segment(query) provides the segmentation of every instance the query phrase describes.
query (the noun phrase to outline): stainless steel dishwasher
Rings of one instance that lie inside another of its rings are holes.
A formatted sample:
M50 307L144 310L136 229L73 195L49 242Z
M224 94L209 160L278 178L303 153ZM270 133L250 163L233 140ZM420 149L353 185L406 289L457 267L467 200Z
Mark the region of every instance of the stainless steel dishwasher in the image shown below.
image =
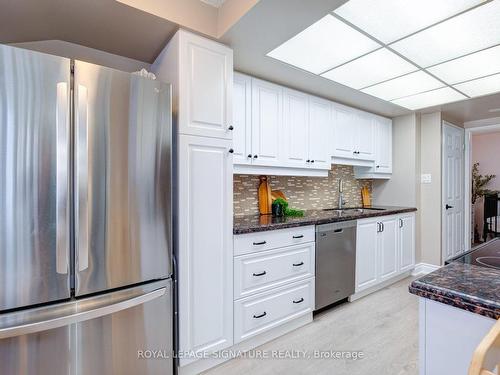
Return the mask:
M315 299L315 310L317 310L346 298L353 294L355 290L355 270L356 248L356 221L346 221L344 222L333 223L316 226L316 250L315 254L316 260Z

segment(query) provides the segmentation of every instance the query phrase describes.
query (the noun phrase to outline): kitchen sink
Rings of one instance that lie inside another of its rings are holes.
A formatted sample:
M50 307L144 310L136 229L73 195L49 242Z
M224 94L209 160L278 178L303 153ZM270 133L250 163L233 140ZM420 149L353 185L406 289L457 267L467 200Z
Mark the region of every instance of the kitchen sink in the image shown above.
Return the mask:
M358 214L367 213L380 211L384 211L387 209L381 208L344 208L340 209L336 208L325 208L327 209L323 209L323 211L331 211L340 214L347 213L345 214L352 213L360 213Z

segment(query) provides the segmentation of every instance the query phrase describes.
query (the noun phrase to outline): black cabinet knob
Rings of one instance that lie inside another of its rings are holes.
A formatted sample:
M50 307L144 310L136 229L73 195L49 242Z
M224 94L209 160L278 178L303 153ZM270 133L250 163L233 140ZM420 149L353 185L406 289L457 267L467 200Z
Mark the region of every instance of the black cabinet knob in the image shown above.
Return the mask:
M258 155L254 155L253 158L256 159L258 158Z
M377 169L381 167L379 166L378 164L376 167Z
M234 131L234 128L231 124L228 128L228 130L232 131L233 129Z
M310 163L310 162L309 158L307 161L306 159L306 163Z
M247 157L250 158L252 157L252 154L248 154Z
M314 160L311 160L311 163L314 163Z
M230 148L228 152L232 154L233 152L234 154L234 149L232 148Z

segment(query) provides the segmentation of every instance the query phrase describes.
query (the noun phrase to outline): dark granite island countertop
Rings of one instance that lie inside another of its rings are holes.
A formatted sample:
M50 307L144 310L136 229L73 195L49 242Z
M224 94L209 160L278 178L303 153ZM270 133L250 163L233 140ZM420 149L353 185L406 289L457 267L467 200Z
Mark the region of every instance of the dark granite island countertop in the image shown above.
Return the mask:
M387 206L373 206L371 211L369 207L362 212L358 212L354 209L341 213L341 214L333 210L306 210L303 217L296 217L274 218L270 215L256 215L238 216L234 217L233 234L241 234L281 229L290 228L301 226L322 224L375 217L384 216L412 212L416 211L416 208Z
M409 288L410 293L432 300L494 319L500 319L500 270L457 262L452 263L437 270L412 282Z

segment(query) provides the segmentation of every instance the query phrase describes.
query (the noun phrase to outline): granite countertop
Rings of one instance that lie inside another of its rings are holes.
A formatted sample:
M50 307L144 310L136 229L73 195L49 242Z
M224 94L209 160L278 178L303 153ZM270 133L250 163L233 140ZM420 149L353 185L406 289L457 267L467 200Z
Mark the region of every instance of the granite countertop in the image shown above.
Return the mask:
M412 282L409 288L410 293L455 307L495 319L500 319L500 270L457 262L453 262L437 270Z
M386 206L373 206L372 209L380 209L378 210L366 210L362 212L351 211L340 213L330 210L306 210L303 217L294 217L274 218L270 215L257 215L237 216L234 218L233 231L234 234L241 234L264 231L274 230L301 226L322 224L375 217L411 212L416 211L416 208Z

